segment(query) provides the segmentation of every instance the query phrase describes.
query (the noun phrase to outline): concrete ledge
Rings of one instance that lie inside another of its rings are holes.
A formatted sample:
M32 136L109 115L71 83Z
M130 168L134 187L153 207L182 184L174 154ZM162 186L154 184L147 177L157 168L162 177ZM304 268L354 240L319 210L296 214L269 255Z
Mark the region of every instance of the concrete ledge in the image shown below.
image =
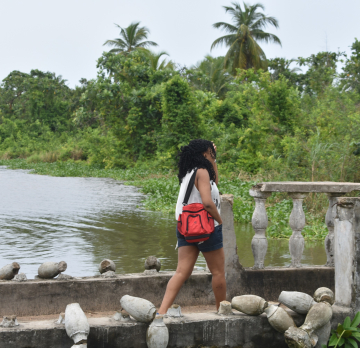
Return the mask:
M302 182L292 181L288 182L284 181L285 182L265 182L257 184L255 187L259 189L264 192L284 192L307 193L311 192L326 193L346 193L351 192L356 190L360 190L360 183L338 182Z
M257 295L272 301L277 301L278 297L282 291L295 291L304 292L312 296L318 287L329 287L333 292L335 287L334 276L334 268L330 267L319 267L308 267L297 268L267 268L264 270L259 270L245 269L242 279L242 283L244 286L247 293Z
M80 278L67 281L47 280L30 280L25 282L5 281L0 282L0 315L35 316L57 314L64 312L68 303L78 302L84 311L100 312L113 311L120 307L119 301L122 296L127 294L149 300L156 306L160 305L168 282L174 272L163 272L153 275L133 274L120 275L115 278ZM305 292L312 295L317 288L325 286L334 289L334 268L319 267L315 268L272 268L261 270L244 269L238 273L229 275L227 279L229 284L228 299L238 295L253 294L261 296L268 300L276 301L280 293L284 290ZM207 305L215 303L211 283L212 277L210 273L204 271L194 272L184 285L176 299L176 303L182 306Z
M33 280L22 282L9 281L0 283L0 315L34 316L64 313L67 304L78 302L84 311L103 312L120 309L120 298L127 294L138 297L144 298L159 306L165 291L167 284L174 272L164 272L149 276L139 274L120 275L115 278L78 278L67 281L47 280ZM211 286L211 274L206 272L196 272L186 282L177 298L177 303L184 306L215 304Z
M170 340L168 348L189 347L216 347L283 348L287 348L284 339L284 335L275 331L269 324L265 314L255 317L237 313L231 316L218 316L214 312L186 314L183 318L175 319L164 319L169 331ZM14 328L0 328L0 348L62 348L71 346L72 341L67 337L64 326L55 324L53 320L20 322L21 326ZM147 325L134 321L130 323L120 324L107 316L100 318L89 318L90 332L88 343L88 348L112 348L123 347L146 348L146 333ZM333 329L341 322L348 313L342 309L335 308L332 323ZM288 310L298 326L302 324L305 317Z

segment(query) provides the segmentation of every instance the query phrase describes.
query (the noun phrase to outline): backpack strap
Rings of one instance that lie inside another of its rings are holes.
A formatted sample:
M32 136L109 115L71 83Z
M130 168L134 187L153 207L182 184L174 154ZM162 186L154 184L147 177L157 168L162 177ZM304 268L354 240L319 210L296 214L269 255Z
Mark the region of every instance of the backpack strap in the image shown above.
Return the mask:
M195 182L196 172L197 174L197 168L196 168L193 173L188 184L188 185L184 199L183 204L183 206L187 205L192 190Z

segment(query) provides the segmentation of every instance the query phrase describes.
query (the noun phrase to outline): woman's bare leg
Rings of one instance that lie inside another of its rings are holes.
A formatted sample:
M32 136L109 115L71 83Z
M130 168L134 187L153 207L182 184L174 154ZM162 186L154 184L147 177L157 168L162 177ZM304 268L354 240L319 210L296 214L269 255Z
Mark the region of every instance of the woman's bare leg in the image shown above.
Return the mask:
M209 269L212 274L212 286L215 297L217 311L220 305L220 302L226 300L226 289L225 270L225 266L224 249L222 248L217 250L208 252L202 252L205 258Z
M178 262L177 269L174 275L168 283L164 297L161 306L159 310L159 314L165 314L170 306L172 305L180 289L186 280L190 277L199 254L199 249L195 246L183 246L178 248Z

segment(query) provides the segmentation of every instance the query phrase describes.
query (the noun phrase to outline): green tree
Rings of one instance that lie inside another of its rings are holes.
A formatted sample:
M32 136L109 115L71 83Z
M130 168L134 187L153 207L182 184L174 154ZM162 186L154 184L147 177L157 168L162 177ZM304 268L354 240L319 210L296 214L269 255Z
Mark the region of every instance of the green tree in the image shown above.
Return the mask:
M308 68L305 74L299 74L299 90L311 95L319 95L323 93L328 86L332 85L333 82L337 74L336 70L339 59L345 53L337 52L321 52L311 55L310 57L306 58L299 57L298 59L299 67L304 66Z
M294 63L298 63L296 59L292 59L288 60L284 58L276 58L272 59L268 59L268 67L271 73L271 76L273 80L275 80L279 79L282 74L293 86L298 86L299 82L299 74L302 70L298 67L292 67L290 66Z
M120 37L113 40L108 40L103 44L108 46L115 47L109 51L115 53L127 53L139 49L145 49L150 46L158 46L158 44L152 41L142 41L147 39L150 32L147 27L140 27L140 22L132 22L128 27L124 28L120 27L119 25L115 24L120 30Z
M355 42L351 45L352 54L350 58L346 60L345 65L343 69L343 73L340 75L341 79L341 86L346 90L350 90L355 91L360 94L360 42L355 37Z
M233 78L229 70L224 68L224 57L212 57L211 55L207 55L204 59L191 69L188 73L188 77L191 83L195 88L208 91L214 93L221 98L224 98L226 93L228 90L228 85L232 80Z
M192 91L187 81L181 77L177 75L165 84L162 100L162 108L163 114L162 121L162 134L159 145L159 149L167 153L169 158L171 157L177 152L181 146L186 145L189 141L200 137L202 132L201 120Z
M263 31L264 27L268 24L273 25L276 29L278 26L277 18L265 16L259 9L265 10L265 7L259 3L251 5L244 2L244 10L238 2L232 2L233 7L228 6L224 6L226 12L228 12L232 15L234 24L230 24L225 22L217 22L212 26L224 30L229 34L216 39L212 44L211 49L224 44L229 48L225 58L225 67L231 62L233 74L236 74L236 69L245 69L254 68L255 70L268 68L265 53L257 42L263 42L267 43L271 42L281 45L280 39L276 35Z
M175 64L171 61L172 60L168 61L165 59L161 60L161 57L165 55L168 56L168 53L164 51L157 53L150 51L145 52L145 53L149 59L150 63L150 67L154 70L174 69L175 68Z
M0 107L3 111L5 117L25 120L29 125L33 123L37 120L43 124L49 126L52 132L68 130L69 122L71 117L72 97L73 92L66 84L66 80L63 80L61 76L56 76L55 73L45 72L38 70L31 70L30 74L22 73L18 71L13 71L3 80L2 87L3 92L0 97Z

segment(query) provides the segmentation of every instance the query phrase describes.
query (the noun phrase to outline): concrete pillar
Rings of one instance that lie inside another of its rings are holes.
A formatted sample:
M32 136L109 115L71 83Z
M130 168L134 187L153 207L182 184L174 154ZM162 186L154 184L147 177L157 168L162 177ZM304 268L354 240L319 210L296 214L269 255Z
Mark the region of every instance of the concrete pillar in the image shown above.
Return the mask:
M293 201L293 208L290 216L289 223L291 228L293 232L291 236L289 242L289 248L292 259L291 267L301 267L301 258L303 253L304 245L304 239L301 233L305 225L305 216L302 205L303 201L307 194L308 193L289 193L289 195Z
M225 194L220 196L221 204L221 215L223 223L223 244L225 259L225 274L227 290L226 298L230 301L237 294L242 291L239 287L239 280L244 270L242 266L239 261L237 250L236 237L234 228L233 203L233 195L229 194Z
M239 261L237 250L236 237L234 229L233 203L233 195L229 194L225 194L220 196L221 204L221 217L223 221L223 229L222 227L223 235L223 242L225 258L225 271L226 275L233 273L237 273L243 269Z
M325 239L325 250L327 255L327 259L326 266L330 267L334 267L334 249L333 245L334 241L334 220L336 216L336 207L337 197L339 197L344 194L340 193L327 193L327 194L329 201L329 206L326 214L325 221L326 224L328 229L328 234Z
M254 197L255 203L255 207L254 212L252 218L252 225L255 232L251 245L255 263L253 269L264 269L264 262L267 251L268 242L266 236L266 230L268 223L268 219L265 205L266 199L272 194L267 192L262 192L255 187L249 190L250 196Z
M335 303L341 306L350 307L355 312L360 311L360 198L347 197L337 198L337 215L334 222L334 250L335 272Z

